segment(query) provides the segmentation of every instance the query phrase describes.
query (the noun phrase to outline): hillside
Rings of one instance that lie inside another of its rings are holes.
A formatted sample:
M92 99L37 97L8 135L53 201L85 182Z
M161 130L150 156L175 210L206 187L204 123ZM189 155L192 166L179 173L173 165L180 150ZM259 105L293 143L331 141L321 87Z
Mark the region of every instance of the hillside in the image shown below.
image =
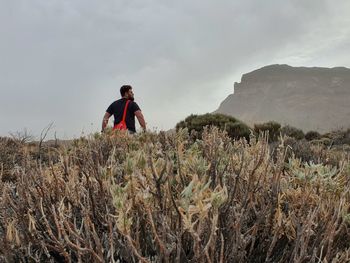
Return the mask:
M231 115L240 119L250 124L273 120L284 124L288 124L303 129L304 131L317 130L321 132L350 127L350 69L342 67L330 68L319 68L293 67L286 65L270 65L243 75L240 83L235 83L234 88L234 93L228 96L221 104L216 112Z

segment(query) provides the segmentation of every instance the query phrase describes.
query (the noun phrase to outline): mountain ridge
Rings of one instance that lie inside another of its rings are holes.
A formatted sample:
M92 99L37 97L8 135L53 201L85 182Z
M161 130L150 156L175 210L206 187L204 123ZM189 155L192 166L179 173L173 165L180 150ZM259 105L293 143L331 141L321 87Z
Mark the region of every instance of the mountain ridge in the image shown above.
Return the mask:
M286 64L275 64L263 67L242 75L241 82L234 84L234 93L231 94L223 101L215 112L231 115L244 121L251 125L255 123L259 123L273 120L285 124L292 125L305 131L314 130L325 132L336 129L346 128L350 127L350 69L345 67L335 67L331 68L321 67L293 67Z

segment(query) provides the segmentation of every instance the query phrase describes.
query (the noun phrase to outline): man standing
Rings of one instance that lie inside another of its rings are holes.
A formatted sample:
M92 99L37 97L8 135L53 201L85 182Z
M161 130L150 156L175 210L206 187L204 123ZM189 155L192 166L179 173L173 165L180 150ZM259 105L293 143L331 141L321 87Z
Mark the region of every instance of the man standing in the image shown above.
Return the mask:
M142 113L139 107L135 101L134 103L134 94L131 85L123 85L120 89L120 93L122 98L118 100L113 102L108 108L103 118L102 127L102 131L103 133L108 123L109 118L114 114L114 126L120 123L123 119L123 114L126 108L125 122L127 128L130 133L136 133L135 122L135 115L138 120L140 125L145 132L146 128L146 124Z

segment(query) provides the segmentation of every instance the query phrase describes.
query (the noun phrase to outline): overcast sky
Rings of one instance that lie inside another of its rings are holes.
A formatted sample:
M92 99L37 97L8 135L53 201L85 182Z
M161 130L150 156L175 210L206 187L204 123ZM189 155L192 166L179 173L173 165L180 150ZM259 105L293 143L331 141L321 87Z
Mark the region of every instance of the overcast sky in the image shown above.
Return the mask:
M190 114L211 112L217 109L221 101L233 92L233 82L239 82L242 74L269 64L289 64L293 66L350 66L350 0L254 0L194 0L179 1L151 0L129 1L113 0L0 0L0 136L27 128L33 135L39 135L41 130L52 121L58 136L65 139L78 136L83 132L100 131L101 120L106 109L113 100L119 98L119 87L124 84L130 84L134 87L135 99L143 111L149 128L168 129Z

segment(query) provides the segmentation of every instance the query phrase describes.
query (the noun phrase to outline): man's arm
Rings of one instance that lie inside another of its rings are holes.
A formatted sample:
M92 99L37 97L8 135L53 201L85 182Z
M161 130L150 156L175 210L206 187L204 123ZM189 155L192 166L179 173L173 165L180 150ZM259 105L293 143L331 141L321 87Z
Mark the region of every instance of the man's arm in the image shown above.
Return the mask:
M141 111L142 110L137 110L135 113L135 115L137 118L140 125L145 132L146 129L146 123L143 115Z
M103 118L102 124L102 128L101 132L105 132L104 131L108 123L108 121L111 115L110 113L106 112Z

